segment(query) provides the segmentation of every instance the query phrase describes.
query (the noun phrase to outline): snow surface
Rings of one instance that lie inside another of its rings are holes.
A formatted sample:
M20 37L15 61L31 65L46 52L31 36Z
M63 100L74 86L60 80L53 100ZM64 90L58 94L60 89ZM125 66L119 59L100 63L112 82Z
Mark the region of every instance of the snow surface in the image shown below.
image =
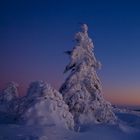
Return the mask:
M15 122L8 124L7 121L5 123L1 124L0 123L0 140L88 140L86 139L91 140L139 140L140 136L140 128L138 127L140 123L140 116L135 115L132 113L119 113L118 116L122 121L126 120L127 121L119 124L121 125L117 125L97 124L90 124L86 125L81 128L81 132L76 132L65 129L64 128L53 125L43 125L45 126L39 125L31 125L31 126L15 124ZM133 122L133 126L132 124Z

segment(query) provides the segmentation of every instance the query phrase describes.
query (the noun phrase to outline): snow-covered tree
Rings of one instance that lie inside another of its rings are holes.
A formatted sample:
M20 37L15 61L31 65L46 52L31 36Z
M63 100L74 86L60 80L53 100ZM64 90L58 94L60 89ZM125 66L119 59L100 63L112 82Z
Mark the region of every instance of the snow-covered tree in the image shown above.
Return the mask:
M69 129L73 129L74 127L74 122L72 114L69 111L68 105L63 101L63 97L62 96L58 91L54 89L49 85L42 81L38 81L37 82L33 82L30 86L28 92L26 96L22 98L19 108L22 120L26 120L24 121L29 125L37 124L40 125L52 125L61 126Z
M62 93L65 102L68 104L70 112L73 114L74 118L76 124L81 124L93 122L97 123L101 122L106 123L111 122L109 123L114 123L116 120L116 118L113 112L112 113L112 108L111 104L104 99L102 93L102 88L100 80L97 75L96 70L100 68L101 67L101 63L100 62L96 60L94 53L94 47L93 43L91 39L88 35L88 26L84 23L81 27L82 31L77 33L75 36L76 44L72 51L68 51L66 52L70 57L70 62L66 67L64 72L70 71L70 74L60 89L60 93Z
M67 128L69 129L73 129L74 127L74 122L72 114L69 111L68 105L65 103L61 94L43 81L35 81L37 82L32 82L30 85L26 96L18 98L17 86L14 82L10 82L7 86L0 94L0 111L1 111L12 117L11 120L20 121L20 122L24 122L29 125L54 125Z
M18 89L17 91L18 84L17 84L14 82L10 82L5 86L7 87L3 89L0 94L0 100L1 104L3 102L8 102L17 98L18 98L19 94L18 96Z
M14 105L14 101L15 103L18 99L19 98L18 91L17 86L18 88L18 84L17 84L14 82L9 82L9 84L8 82L6 86L2 91L1 89L0 96L0 111L10 114L15 112L13 111L15 107L12 105Z

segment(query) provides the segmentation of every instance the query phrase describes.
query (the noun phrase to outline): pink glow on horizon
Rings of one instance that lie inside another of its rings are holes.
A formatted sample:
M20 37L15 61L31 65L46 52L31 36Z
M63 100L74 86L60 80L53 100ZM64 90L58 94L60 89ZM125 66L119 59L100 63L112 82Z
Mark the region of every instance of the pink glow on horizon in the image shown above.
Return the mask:
M103 90L103 94L105 98L109 101L114 104L126 105L130 105L134 106L136 105L140 106L140 88L130 87L126 88L126 87L119 88L121 87L104 87ZM0 82L0 89L1 89L5 88L5 84L9 81L14 81L18 83L19 85L18 89L19 91L19 95L25 95L27 93L27 89L28 89L30 83L34 81L36 81L36 80L32 78L33 79L29 81L27 80L21 80L21 77L14 80L8 80L8 76L5 80L1 81ZM59 90L59 89L61 85L64 81L62 83L62 79L60 80L58 80L50 79L49 76L47 80L43 79L45 81L48 83L52 84L50 85L52 86L58 90ZM23 76L22 77L23 79Z
M139 106L140 106L140 88L136 88L132 87L131 88L129 87L130 88L125 89L127 88L110 88L110 89L108 88L103 91L105 91L104 94L105 98L107 99L114 104L126 105Z

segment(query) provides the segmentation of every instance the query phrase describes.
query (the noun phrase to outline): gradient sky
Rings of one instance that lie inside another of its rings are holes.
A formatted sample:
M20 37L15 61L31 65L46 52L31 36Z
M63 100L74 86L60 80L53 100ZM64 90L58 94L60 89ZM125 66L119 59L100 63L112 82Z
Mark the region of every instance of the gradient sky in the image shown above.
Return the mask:
M75 45L73 40L75 32L79 31L79 23L87 23L89 26L89 36L93 39L95 47L95 52L97 59L101 61L103 65L102 69L99 74L103 84L104 96L113 103L121 104L140 105L140 31L140 2L135 0L43 0L45 1L37 0L6 0L0 3L0 88L3 88L5 83L9 81L14 81L20 84L20 92L24 92L30 82L36 80L45 80L58 89L66 77L63 73L64 67L68 62L68 58L63 52L71 49Z

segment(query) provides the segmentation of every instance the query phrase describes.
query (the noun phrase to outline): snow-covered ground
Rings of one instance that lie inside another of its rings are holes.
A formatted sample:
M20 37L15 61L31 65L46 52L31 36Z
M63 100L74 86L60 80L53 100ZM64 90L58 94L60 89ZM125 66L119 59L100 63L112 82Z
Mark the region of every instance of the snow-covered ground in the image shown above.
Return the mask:
M13 117L8 117L8 116L0 114L0 140L139 140L140 138L140 119L139 112L137 116L136 114L138 113L129 112L131 113L117 113L117 117L118 116L120 120L120 124L117 125L93 124L86 125L82 127L81 128L80 132L76 132L69 130L67 130L64 128L53 125L48 125L44 126L34 125L31 126L16 124L14 119L12 120L8 120Z

